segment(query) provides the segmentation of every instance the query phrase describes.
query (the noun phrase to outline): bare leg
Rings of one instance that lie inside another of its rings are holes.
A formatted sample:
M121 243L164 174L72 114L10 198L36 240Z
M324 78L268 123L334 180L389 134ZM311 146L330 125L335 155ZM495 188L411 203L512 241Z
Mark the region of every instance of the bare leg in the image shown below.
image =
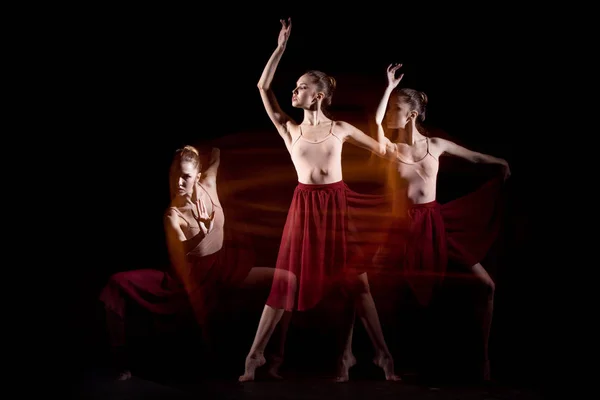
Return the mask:
M281 319L284 313L284 309L275 309L265 304L259 323L253 344L246 358L244 375L239 377L239 381L247 381L254 380L256 369L266 363L264 352L267 345L278 323ZM284 270L278 269L274 269L271 293L276 293L276 296L281 296L284 304L292 304L297 288L297 279L294 274ZM287 332L287 325L282 331Z
M481 317L484 352L483 375L483 379L488 382L491 378L490 373L489 355L488 351L489 347L489 341L493 312L493 305L495 289L495 283L480 263L476 263L471 269L479 281L485 286L487 294Z
M354 308L352 308L349 323L349 331L348 335L345 339L344 348L340 359L338 365L338 369L336 375L335 381L340 383L343 382L347 382L349 379L349 371L356 363L356 359L353 354L352 349L352 345L353 331L355 320L355 315Z
M277 379L283 379L279 374L279 369L283 363L284 355L284 350L287 333L292 316L291 312L284 312L279 323L276 328L275 337L277 341L273 347L273 351L269 357L269 368L267 374L271 377ZM268 267L253 267L241 285L241 287L262 289L271 287L276 269Z
M356 308L359 316L375 348L375 352L374 363L383 369L385 374L386 380L398 381L402 379L395 374L393 358L387 346L379 319L377 309L369 287L367 275L368 274L364 273L358 276L359 283L356 301Z
M267 288L271 286L275 272L275 268L265 267L253 267L248 274L242 283L242 287L247 288Z
M279 373L279 369L283 363L284 357L285 344L287 336L287 332L291 321L292 313L286 310L283 315L278 326L279 330L275 336L278 339L270 356L269 357L269 365L267 374L272 378L278 379L282 379L282 377Z
M260 319L255 338L245 362L245 371L243 375L239 377L239 381L241 382L254 380L256 369L265 364L264 350L277 324L285 311L282 309L275 309L267 305L266 304Z

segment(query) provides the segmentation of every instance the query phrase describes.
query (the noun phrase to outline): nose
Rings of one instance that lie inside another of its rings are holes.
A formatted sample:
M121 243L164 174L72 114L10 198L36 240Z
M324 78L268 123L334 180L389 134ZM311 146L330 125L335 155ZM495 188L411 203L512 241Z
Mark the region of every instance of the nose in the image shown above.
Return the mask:
M298 91L296 87L295 89L293 89L292 93L294 94L292 95L297 95Z
M178 185L180 186L184 186L184 181L182 177L180 177L178 181Z

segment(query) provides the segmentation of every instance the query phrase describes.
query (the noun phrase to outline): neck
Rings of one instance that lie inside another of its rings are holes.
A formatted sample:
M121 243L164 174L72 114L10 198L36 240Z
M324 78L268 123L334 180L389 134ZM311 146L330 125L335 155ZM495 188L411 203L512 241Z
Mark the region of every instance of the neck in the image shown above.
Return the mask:
M321 110L305 110L304 115L304 119L302 123L314 126L329 122L331 122L329 118L325 117Z
M415 144L418 141L423 139L424 137L418 130L417 128L412 129L409 125L408 129L399 128L397 131L397 141L411 145Z
M189 196L185 196L177 195L172 201L171 206L179 208L183 207L187 204L191 204L191 197Z

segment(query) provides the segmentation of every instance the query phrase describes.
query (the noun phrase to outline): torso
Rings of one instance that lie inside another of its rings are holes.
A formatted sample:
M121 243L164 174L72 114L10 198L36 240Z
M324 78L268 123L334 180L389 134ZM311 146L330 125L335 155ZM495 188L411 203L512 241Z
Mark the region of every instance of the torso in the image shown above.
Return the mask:
M343 179L341 159L343 143L343 139L334 132L335 122L331 122L322 126L310 127L306 125L298 125L299 130L297 136L293 137L292 143L290 147L290 154L298 176L298 181L305 184L327 184L341 181Z
M439 167L439 160L430 152L430 139L426 138L417 142L413 146L402 143L396 143L397 151L397 162L394 164L397 174L401 181L399 184L401 190L405 191L406 196L412 204L422 204L436 200L436 190L437 178Z
M225 216L215 188L199 184L198 194L201 201L203 201L209 215L214 211L214 223L212 229L200 243L187 255L194 256L204 256L212 254L220 250L223 244ZM180 226L187 240L192 238L200 233L200 229L199 224L195 218L197 212L190 203L183 207L170 207L179 216Z

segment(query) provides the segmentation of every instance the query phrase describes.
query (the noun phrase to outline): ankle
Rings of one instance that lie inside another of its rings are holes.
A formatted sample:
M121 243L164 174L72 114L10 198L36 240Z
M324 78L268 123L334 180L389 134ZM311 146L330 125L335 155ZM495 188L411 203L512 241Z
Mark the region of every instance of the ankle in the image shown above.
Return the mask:
M378 358L392 358L392 356L388 349L382 349L375 352L375 356Z
M252 359L263 358L264 356L264 351L252 351L248 354L247 358L254 358Z

